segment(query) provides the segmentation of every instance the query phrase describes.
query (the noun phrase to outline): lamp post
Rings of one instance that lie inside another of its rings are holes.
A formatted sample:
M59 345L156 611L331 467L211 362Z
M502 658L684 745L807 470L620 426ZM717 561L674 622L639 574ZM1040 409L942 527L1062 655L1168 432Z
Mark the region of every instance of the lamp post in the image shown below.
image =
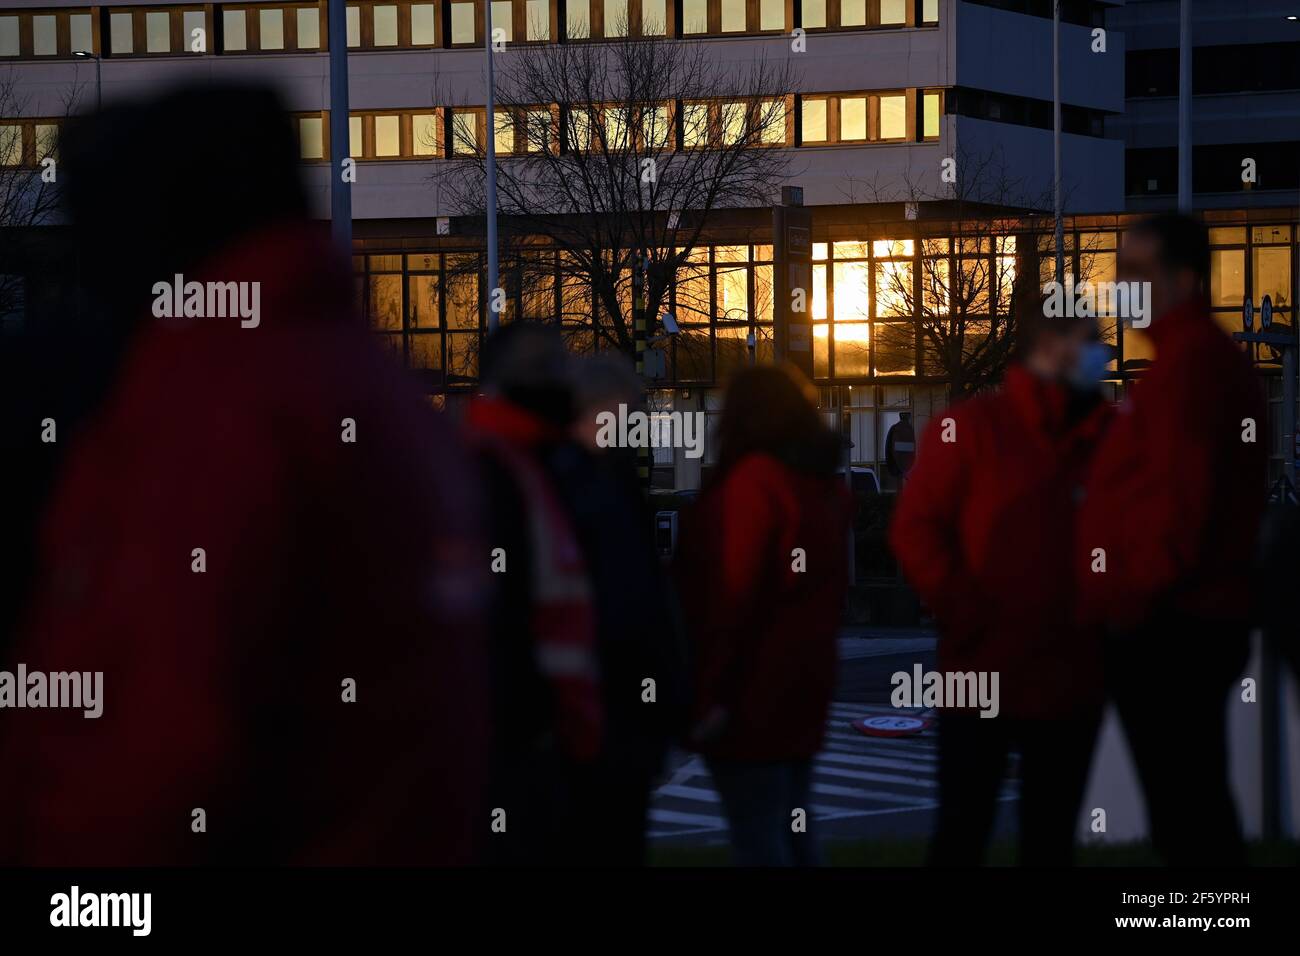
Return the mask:
M1179 15L1179 83L1178 116L1178 210L1187 214L1192 209L1192 137L1191 132L1192 56L1190 0L1181 0Z
M345 0L328 0L328 28L330 79L330 187L332 235L335 243L346 255L351 256L352 242L351 176L343 178L342 159L350 154L350 142L347 24Z
M496 307L498 280L497 220L495 138L494 83L492 8L492 0L484 0L486 76L486 217L488 331L495 332L499 324L499 316Z
M1055 281L1064 284L1063 214L1062 181L1062 146L1061 142L1062 126L1060 51L1060 0L1053 0L1053 52L1052 56L1053 70L1053 144L1054 166L1053 183L1054 207Z
M89 58L94 60L96 69L97 111L102 109L102 80L101 65L102 61L100 56L92 52L83 50L73 52L74 57L85 59Z

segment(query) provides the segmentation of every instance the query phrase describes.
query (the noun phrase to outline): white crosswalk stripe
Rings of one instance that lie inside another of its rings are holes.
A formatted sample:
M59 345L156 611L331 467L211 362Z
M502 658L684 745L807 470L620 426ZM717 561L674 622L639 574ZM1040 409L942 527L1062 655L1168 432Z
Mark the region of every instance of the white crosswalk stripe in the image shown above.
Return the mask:
M936 727L932 725L917 735L893 738L867 737L853 729L852 720L874 716L931 716L930 712L876 705L835 702L830 709L824 746L814 761L811 791L818 801L806 808L817 821L932 809L938 805L938 755ZM657 840L726 831L725 813L704 761L695 755L678 755L674 770L651 797L649 836ZM1015 797L1015 783L1008 782L1002 798Z

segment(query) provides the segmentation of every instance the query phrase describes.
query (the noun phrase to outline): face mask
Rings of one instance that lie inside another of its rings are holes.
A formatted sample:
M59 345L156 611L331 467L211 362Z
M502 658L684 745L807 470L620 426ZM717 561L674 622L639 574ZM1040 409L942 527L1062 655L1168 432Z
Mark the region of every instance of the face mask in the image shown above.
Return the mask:
M1067 383L1074 388L1081 390L1097 390L1106 372L1107 366L1112 359L1111 347L1100 342L1089 342L1081 348L1076 363L1067 375Z

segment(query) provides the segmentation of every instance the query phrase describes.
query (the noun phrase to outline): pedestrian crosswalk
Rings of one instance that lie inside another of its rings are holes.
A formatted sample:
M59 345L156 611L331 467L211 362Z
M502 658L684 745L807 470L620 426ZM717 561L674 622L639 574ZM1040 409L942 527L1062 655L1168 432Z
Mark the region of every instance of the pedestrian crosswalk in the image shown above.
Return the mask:
M936 727L932 725L917 735L891 738L863 736L851 727L854 720L874 716L931 716L930 711L865 704L835 702L830 709L823 748L814 760L811 806L806 808L817 822L934 809L938 804L938 755ZM680 754L665 782L654 791L649 814L649 837L655 840L723 832L727 826L721 802L702 757ZM1003 794L1004 799L1015 797L1015 783L1011 780Z

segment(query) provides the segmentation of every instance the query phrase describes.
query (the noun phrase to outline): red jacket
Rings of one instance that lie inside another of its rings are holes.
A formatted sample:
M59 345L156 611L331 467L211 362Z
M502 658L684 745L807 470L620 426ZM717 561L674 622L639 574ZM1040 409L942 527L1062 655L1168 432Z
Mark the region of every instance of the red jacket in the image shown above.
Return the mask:
M1019 365L1009 368L1003 388L947 410L931 421L920 446L917 461L900 494L889 537L903 572L936 617L940 632L939 670L998 672L1000 713L1012 717L1055 718L1090 712L1101 700L1100 650L1097 635L1076 629L1072 612L1072 537L1076 499L1085 463L1109 412L1102 404L1071 428L1065 422L1067 395L1062 388L1042 382Z
M489 829L478 815L486 768L486 664L482 625L488 567L469 455L350 311L346 270L316 225L268 231L186 279L261 282L261 324L251 329L230 318L192 319L179 328L145 318L100 413L74 445L43 525L41 583L13 658L31 670L103 671L103 715L94 720L70 710L5 710L0 718L0 860L24 864L353 863L457 863L471 860L475 834ZM206 833L192 832L193 810L206 811ZM344 418L355 420L355 443L342 442ZM356 703L342 700L347 679L355 680ZM201 547L206 570L194 571Z
M729 759L770 760L812 757L820 748L826 716L834 688L837 637L847 580L847 556L850 507L844 487L834 480L801 473L768 456L755 454L742 459L698 500L682 539L678 570L687 626L694 638L696 657L696 720L721 705L730 715L721 739L705 748L710 755ZM797 571L795 548L804 549L805 570Z
M539 674L551 690L558 740L566 756L579 760L595 759L601 748L604 717L596 642L596 620L590 581L582 551L571 520L542 466L534 458L538 445L563 439L563 435L524 409L503 400L479 396L471 402L465 419L473 441L508 471L521 498L528 525L526 537L529 549L528 616L533 657Z
M1077 570L1085 619L1103 621L1118 629L1134 628L1154 612L1173 611L1213 621L1244 622L1248 613L1250 572L1264 501L1267 433L1263 392L1246 356L1212 320L1205 301L1196 301L1157 319L1149 329L1158 356L1119 410L1115 426L1100 447L1087 481L1087 497L1081 513ZM1093 572L1095 548L1105 550L1105 573ZM1243 441L1247 418L1255 421L1255 442Z

